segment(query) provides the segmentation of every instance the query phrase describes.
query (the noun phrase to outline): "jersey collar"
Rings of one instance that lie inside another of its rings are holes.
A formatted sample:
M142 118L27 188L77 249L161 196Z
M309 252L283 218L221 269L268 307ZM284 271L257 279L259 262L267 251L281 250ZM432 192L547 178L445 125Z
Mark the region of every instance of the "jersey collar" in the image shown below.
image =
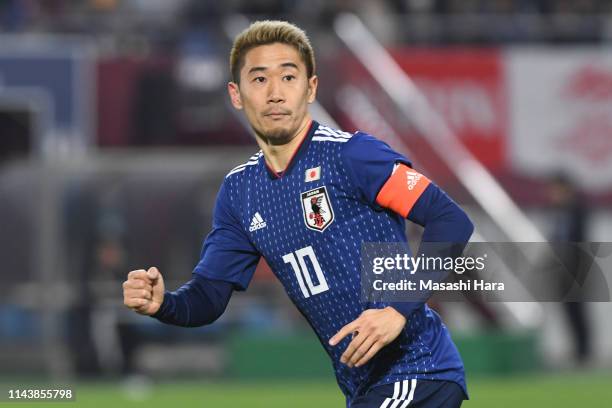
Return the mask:
M267 163L264 157L262 155L262 161L265 168L270 178L274 180L282 178L288 174L294 166L299 160L306 152L312 138L315 132L319 125L317 121L311 120L310 126L305 136L300 143L294 152L286 167L283 171L278 173L273 170Z

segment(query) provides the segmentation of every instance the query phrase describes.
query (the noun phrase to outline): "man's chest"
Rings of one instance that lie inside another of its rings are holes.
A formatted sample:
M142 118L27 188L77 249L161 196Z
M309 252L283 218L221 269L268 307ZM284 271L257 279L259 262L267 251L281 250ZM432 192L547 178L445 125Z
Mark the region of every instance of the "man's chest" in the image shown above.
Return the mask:
M287 244L301 242L305 240L316 240L325 238L337 232L336 224L342 217L342 210L345 206L347 197L340 183L328 177L321 177L310 181L305 177L299 177L295 173L290 177L273 180L265 180L254 183L246 189L243 202L242 223L254 244L261 249L273 247L281 241ZM272 256L270 249L262 251Z
M333 290L337 296L348 288L352 291L358 275L359 238L353 227L355 215L363 205L359 203L335 180L323 177L310 183L299 180L275 180L267 185L265 190L252 190L247 192L242 221L252 242L266 260L293 300L304 305L321 300Z

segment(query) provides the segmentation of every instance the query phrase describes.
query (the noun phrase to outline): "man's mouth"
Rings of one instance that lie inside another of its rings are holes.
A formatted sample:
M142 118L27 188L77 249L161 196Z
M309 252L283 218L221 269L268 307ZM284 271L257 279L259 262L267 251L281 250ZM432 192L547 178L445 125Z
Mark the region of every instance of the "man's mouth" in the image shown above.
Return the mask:
M273 120L280 120L286 117L288 115L282 114L269 114L271 115L267 115L267 117Z
M282 118L286 116L290 115L290 113L285 111L272 111L264 114L264 116L269 117L273 119L277 119Z

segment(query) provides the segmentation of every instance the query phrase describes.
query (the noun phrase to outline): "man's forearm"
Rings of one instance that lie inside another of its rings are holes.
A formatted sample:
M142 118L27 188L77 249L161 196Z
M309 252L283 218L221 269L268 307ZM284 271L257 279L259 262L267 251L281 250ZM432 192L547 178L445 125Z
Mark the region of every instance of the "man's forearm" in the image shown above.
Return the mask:
M174 292L167 291L164 296L164 300L158 311L152 316L164 323L180 326L189 327L195 327L209 324L218 319L225 310L231 296L233 289L233 285L229 282L207 279L194 274L192 279Z
M413 208L408 218L417 223L424 226L421 243L416 256L456 257L461 255L474 229L473 224L463 210L440 189L432 183L421 196ZM395 302L390 305L407 318L425 302ZM443 279L446 275L435 271L437 280Z

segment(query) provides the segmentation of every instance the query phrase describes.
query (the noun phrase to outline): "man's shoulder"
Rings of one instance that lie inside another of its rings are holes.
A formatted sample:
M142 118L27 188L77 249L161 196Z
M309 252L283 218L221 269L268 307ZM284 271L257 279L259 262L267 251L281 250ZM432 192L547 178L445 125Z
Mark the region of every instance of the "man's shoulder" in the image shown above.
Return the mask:
M240 203L241 192L246 182L250 179L252 179L250 172L254 170L259 162L264 153L260 150L254 154L245 162L236 166L229 171L224 178L220 188L217 200L230 208L236 209L240 207L239 203Z
M357 132L352 133L320 124L319 124L314 133L312 139L313 142L320 142L338 144L343 144L349 141Z
M319 125L314 133L312 140L316 142L321 142L335 144L342 148L342 150L359 148L365 146L370 148L374 145L379 144L385 144L381 140L366 132L359 130L349 132L320 124Z
M224 182L236 181L242 179L241 175L242 176L250 169L257 165L260 159L263 155L262 149L254 154L245 162L234 167L227 173L225 177Z

